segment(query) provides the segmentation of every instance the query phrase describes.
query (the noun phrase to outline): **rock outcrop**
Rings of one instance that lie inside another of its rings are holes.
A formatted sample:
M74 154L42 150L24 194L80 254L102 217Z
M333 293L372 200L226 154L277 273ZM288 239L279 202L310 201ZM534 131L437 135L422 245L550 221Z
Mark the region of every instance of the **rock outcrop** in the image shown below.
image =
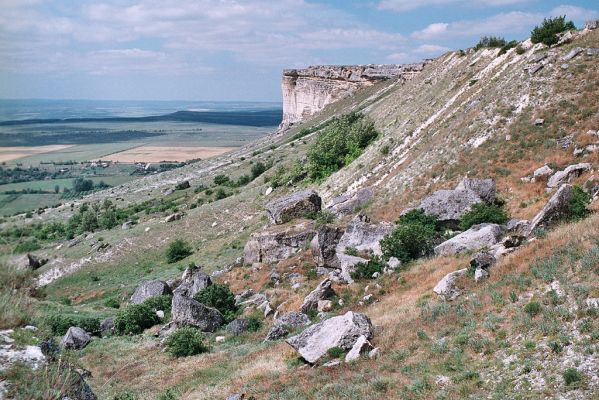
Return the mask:
M434 248L435 255L453 255L470 251L477 250L495 245L501 238L503 231L502 227L496 224L480 224L472 227L468 230L440 244Z
M207 332L214 332L224 323L224 319L221 313L215 309L204 305L195 300L179 295L174 295L172 302L172 323L178 326L183 326L187 325L196 327L201 330Z
M377 255L382 255L382 252L379 241L392 232L396 228L393 224L386 222L382 222L378 224L371 223L369 218L363 214L359 214L353 218L347 226L343 235L339 241L337 248L337 253L344 253L348 248L352 248L358 251L371 253Z
M310 190L300 191L287 196L276 199L266 204L265 208L270 222L274 224L282 224L296 218L300 218L306 216L306 214L317 212L321 210L322 205L322 201L317 192L311 189Z
M292 256L309 243L316 233L313 228L313 224L308 222L304 222L293 226L274 226L262 231L252 234L244 249L244 260L246 264L259 263L272 263L286 259Z
M563 170L557 172L550 177L547 183L547 188L554 188L558 187L563 184L569 183L574 179L579 176L583 173L591 169L592 165L589 163L581 163L579 164L571 165Z
M337 347L347 351L351 350L362 335L367 339L371 339L373 335L373 328L370 320L366 315L349 311L341 316L336 316L309 327L301 333L286 340L306 361L312 364L318 362L320 358L324 356L330 348Z
M379 81L399 77L407 80L422 71L426 63L422 63L403 65L360 65L338 66L313 66L303 69L294 69L284 70L282 81L283 105L283 120L279 128L284 129L313 115L322 110L326 105L352 94L360 88L370 86Z
M168 295L173 294L169 286L166 282L159 280L152 280L144 283L138 287L130 299L133 304L140 304L145 300L152 297L163 295Z
M310 325L310 320L307 315L301 312L292 311L283 315L276 319L273 325L266 336L265 340L270 341L279 339L288 335L291 328L292 329L304 327Z
M370 202L374 195L374 188L370 187L366 187L351 193L346 193L337 197L333 198L327 208L337 214L343 215L350 214L357 212L356 210L364 206Z
M311 242L311 249L313 258L316 265L320 267L333 268L339 268L339 262L337 255L336 248L345 231L340 228L326 225L322 225L318 230L316 235Z
M67 331L63 338L61 342L62 347L66 348L77 349L81 349L85 347L91 341L91 337L86 331L81 328L77 327L70 327Z
M306 313L313 309L317 309L319 301L326 299L334 295L335 293L331 286L332 286L332 281L329 279L325 279L310 293L306 296L300 308L300 312Z
M573 189L571 185L565 184L560 187L543 208L532 220L528 229L529 234L540 228L546 228L554 224L568 214L570 210L570 202L573 193Z
M173 292L174 295L178 294L192 298L198 292L212 284L210 276L199 270L194 271L186 270L184 274L184 278L182 282Z
M458 287L457 283L458 279L468 273L468 268L464 268L447 274L432 290L443 299L447 301L451 301L458 297L461 293L461 289Z

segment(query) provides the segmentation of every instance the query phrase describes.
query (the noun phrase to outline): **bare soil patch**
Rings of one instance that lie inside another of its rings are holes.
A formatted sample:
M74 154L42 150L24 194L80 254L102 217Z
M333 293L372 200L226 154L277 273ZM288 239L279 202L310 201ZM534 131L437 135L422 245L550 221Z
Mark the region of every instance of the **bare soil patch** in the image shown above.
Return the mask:
M45 153L61 150L72 147L72 145L47 145L43 146L19 147L0 147L0 162L4 162L13 160L25 157L36 154Z
M198 158L203 159L209 158L226 153L234 149L233 147L218 147L184 146L142 146L134 148L102 157L102 160L116 161L121 162L149 162L172 161L184 161Z

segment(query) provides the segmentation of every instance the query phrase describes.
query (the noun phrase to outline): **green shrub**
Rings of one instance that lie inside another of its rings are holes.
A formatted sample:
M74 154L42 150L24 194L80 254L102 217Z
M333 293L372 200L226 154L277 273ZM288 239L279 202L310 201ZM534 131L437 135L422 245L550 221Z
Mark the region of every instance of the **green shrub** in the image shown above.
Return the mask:
M524 54L526 51L523 47L519 46L517 46L516 51L517 54L520 55Z
M262 319L258 314L254 314L252 315L251 315L247 318L248 322L248 326L247 330L250 332L255 332L259 330L261 328L262 324Z
M564 382L567 386L571 386L574 384L581 382L583 379L583 375L577 369L573 368L568 368L564 370L563 374Z
M177 395L176 394L173 390L169 389L166 390L166 391L159 395L158 400L175 400L177 399Z
M222 188L218 188L215 194L215 198L216 200L220 200L228 197L232 194L228 192L227 192Z
M194 295L194 299L207 306L215 308L222 313L226 321L229 322L233 320L238 309L235 303L235 298L228 285L224 284L213 284L203 289Z
M559 40L557 34L570 30L576 29L574 24L572 21L566 22L565 15L553 18L545 19L541 25L534 28L531 33L531 39L532 43L542 43L548 46L556 44Z
M126 392L122 392L118 394L113 397L113 400L135 400L137 399L135 395L131 392L127 391Z
M466 230L475 225L483 223L489 223L502 224L508 221L508 216L505 210L501 207L495 204L480 203L473 205L472 209L463 216L460 222L460 230Z
M264 173L268 168L265 164L259 161L255 163L254 163L251 168L251 177L253 181L255 179Z
M360 156L363 150L373 141L377 138L378 134L372 121L361 114L351 113L333 119L322 131L308 150L308 175L313 180L322 180L336 171L349 164L355 159Z
M180 239L177 239L170 243L166 251L166 255L168 263L173 263L181 260L187 257L193 253L191 246L186 242Z
M46 327L56 336L65 334L70 327L77 326L90 333L95 333L99 331L100 323L99 318L85 316L81 316L58 314L53 314L46 317L43 322Z
M227 176L222 174L219 174L214 177L213 181L215 185L224 185L229 184L230 180L231 179Z
M304 215L305 218L314 220L316 222L315 226L318 227L327 224L333 223L336 218L335 214L327 210L322 210L317 212L310 212Z
M492 36L483 36L474 48L475 51L479 50L483 48L500 48L504 47L507 43L507 41L503 38Z
M172 297L168 295L161 295L159 296L154 296L147 299L142 303L150 307L152 310L157 311L161 310L167 313L171 311L172 301Z
M538 301L532 300L524 306L524 311L532 317L533 317L539 314L541 310L541 305Z
M140 334L144 330L153 326L159 322L159 320L154 309L147 304L144 303L140 304L136 304L130 305L118 312L115 321L115 331L119 334L123 335L128 334Z
M351 274L351 277L356 280L363 279L372 279L372 275L377 272L382 274L385 264L381 257L374 256L369 262L356 264L354 270Z
M345 351L340 347L334 346L336 347L332 347L327 350L327 354L332 358L338 358L342 357L345 353Z
M274 173L270 178L271 187L275 188L299 182L305 178L306 175L305 166L298 161L294 161L290 166L282 166L278 167Z
M582 188L578 186L574 186L573 189L572 196L569 203L569 219L573 220L577 220L585 217L588 213L587 206L592 199L591 195L585 192Z
M16 245L14 249L14 253L22 253L31 252L40 249L41 247L37 240L33 239L30 239L23 242L21 242Z
M396 257L403 262L408 262L431 253L433 249L434 240L437 235L436 222L436 218L427 216L420 210L413 210L400 218L399 225L391 234L384 237L380 242L383 253L386 258Z
M517 46L518 46L519 42L515 40L511 40L513 41L507 42L503 47L502 45L501 49L498 54L499 55L505 54L508 50Z
M109 308L113 308L117 309L120 308L120 303L116 298L112 297L107 299L104 302L104 306Z
M175 357L186 357L202 353L208 351L208 349L204 343L204 336L198 329L191 327L183 327L176 330L173 334L169 336L166 342L166 348L168 353Z

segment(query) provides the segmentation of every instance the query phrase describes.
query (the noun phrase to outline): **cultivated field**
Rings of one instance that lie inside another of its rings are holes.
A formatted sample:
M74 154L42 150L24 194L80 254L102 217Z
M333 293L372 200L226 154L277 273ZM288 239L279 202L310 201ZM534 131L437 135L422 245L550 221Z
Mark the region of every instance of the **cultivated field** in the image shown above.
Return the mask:
M0 147L0 162L5 162L23 158L24 157L30 156L38 154L48 153L66 149L73 146L69 145L46 145L44 146L16 147Z
M150 162L173 161L185 161L195 159L204 159L227 153L235 148L229 147L216 147L188 146L184 147L180 146L141 146L139 147L127 150L102 157L102 160L106 160L116 162Z

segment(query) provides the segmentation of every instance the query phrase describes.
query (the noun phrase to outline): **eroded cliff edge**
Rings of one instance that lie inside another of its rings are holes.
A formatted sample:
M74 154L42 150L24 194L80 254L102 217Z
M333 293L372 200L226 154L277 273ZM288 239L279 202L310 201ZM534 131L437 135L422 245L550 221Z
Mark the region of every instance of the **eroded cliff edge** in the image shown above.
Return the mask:
M335 66L331 65L313 66L303 69L289 69L283 71L282 87L283 99L283 119L280 128L284 129L315 114L329 104L353 93L360 88L371 85L379 81L398 77L408 80L423 70L427 62L424 61L420 63L400 65L396 64L378 64Z

